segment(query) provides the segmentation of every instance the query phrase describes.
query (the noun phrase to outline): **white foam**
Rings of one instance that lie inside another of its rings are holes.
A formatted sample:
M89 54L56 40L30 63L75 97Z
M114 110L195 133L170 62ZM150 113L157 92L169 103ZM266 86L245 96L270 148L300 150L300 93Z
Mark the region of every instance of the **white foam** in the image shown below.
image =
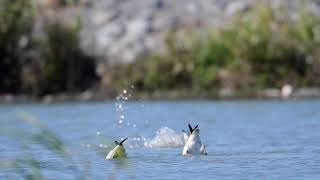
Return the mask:
M183 136L182 135L177 133L173 130L167 127L162 127L157 131L157 135L152 139L151 140L147 140L144 142L144 146L146 147L153 148L165 148L180 147L184 145L183 138Z

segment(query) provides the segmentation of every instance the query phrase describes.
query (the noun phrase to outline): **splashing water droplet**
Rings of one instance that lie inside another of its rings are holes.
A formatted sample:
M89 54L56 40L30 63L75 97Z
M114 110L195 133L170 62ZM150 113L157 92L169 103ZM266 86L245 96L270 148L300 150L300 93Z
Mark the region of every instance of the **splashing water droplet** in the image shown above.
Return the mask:
M125 127L123 126L136 128L137 126L138 125L134 124L136 122L130 122L130 117L129 119L126 113L127 113L126 111L130 109L128 101L133 97L134 85L132 85L127 88L128 89L123 89L117 97L116 100L115 105L115 109L117 113L117 117L116 124L119 128L123 128Z
M183 138L180 134L177 133L173 130L167 127L162 127L161 129L156 132L156 136L153 139L147 140L144 138L144 146L152 148L153 147L179 147L183 146L184 143Z

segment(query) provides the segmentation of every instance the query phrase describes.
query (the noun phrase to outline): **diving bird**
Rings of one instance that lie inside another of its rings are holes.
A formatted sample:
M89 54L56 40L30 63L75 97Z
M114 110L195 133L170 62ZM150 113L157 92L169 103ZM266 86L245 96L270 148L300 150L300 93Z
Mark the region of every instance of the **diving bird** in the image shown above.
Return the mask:
M106 157L106 159L124 158L126 158L127 157L124 146L123 147L123 143L129 138L127 138L123 140L119 143L118 141L115 141L116 145L108 154Z
M190 133L186 131L183 129L182 128L184 142L186 145L186 143L188 139L188 138L192 132L194 128L195 130L198 126L197 124L193 129L190 124L188 124Z
M190 155L207 155L206 149L204 143L203 145L200 139L198 125L196 125L193 129L189 123L188 125L190 133L187 133L187 132L183 130L184 135L185 143L182 154L183 156Z

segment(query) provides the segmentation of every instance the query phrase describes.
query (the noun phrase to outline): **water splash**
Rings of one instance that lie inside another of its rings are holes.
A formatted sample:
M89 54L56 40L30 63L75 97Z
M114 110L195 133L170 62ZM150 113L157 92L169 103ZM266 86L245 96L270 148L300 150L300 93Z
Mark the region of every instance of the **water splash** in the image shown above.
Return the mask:
M143 135L137 135L128 137L128 139L125 144L126 147L132 149L144 147L151 148L175 148L182 147L184 144L183 135L178 133L172 129L168 127L161 127L160 129L156 131L156 135L152 138L149 138ZM99 141L100 142L96 145L100 148L104 148L105 149L114 146L112 143L103 142ZM123 138L119 139L123 141ZM85 146L85 147L90 148L90 147Z
M151 140L147 140L144 142L144 146L146 147L153 148L167 148L180 147L184 145L183 137L182 134L179 134L177 133L173 130L167 127L162 127L156 132L156 136L152 139Z
M132 93L133 94L134 87L133 84L130 88L126 89L125 89L117 96L115 106L117 114L117 120L116 127L117 125L120 129L121 128L125 126L128 126L136 128L136 124L134 124L130 123L128 118L125 114L127 107L128 101L133 97Z
M132 97L133 99L133 93L134 87L133 85L126 89L122 90L120 94L116 97L115 107L116 113L116 123L114 124L114 128L118 127L119 128L135 128L138 126L134 123L130 122L130 120L128 117L127 112L128 106L128 102ZM115 144L111 143L114 141L103 141L101 144L101 137L103 140L105 136L101 136L101 131L97 131L95 136L100 138L98 141L97 147L102 148L108 148L113 146ZM127 137L129 138L126 143L129 147L130 148L142 147L141 146L141 142L139 146L139 142L141 137L137 138ZM119 139L123 141L123 138Z
M133 94L134 86L131 86L130 88L122 90L122 92L117 96L115 104L116 114L116 122L114 127L123 128L135 128L138 132L131 136L126 136L129 138L126 142L126 147L131 148L139 148L143 147L152 148L172 148L184 146L183 135L179 134L173 130L167 127L162 127L156 131L156 137L150 138L143 136L146 134L140 134L139 127L132 121L128 115L128 107L129 109L128 101L133 98ZM109 146L105 143L97 144L101 148L106 148ZM149 120L145 120L145 124L150 124ZM98 136L102 133L98 131L97 135ZM140 108L145 108L142 104Z
M146 140L147 139L143 136L135 136L133 137L129 137L128 139L128 143L127 141L126 147L128 147L132 149L135 148L139 148L143 147L143 144Z

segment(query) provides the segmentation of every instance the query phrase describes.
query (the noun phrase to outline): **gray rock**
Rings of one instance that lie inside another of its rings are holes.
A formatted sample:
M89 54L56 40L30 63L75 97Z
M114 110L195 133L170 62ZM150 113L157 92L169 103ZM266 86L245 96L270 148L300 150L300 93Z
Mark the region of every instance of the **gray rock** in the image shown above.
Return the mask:
M218 97L224 98L229 97L233 97L235 93L233 89L231 88L222 88L221 90L220 88L218 95L220 96Z
M153 6L154 8L159 9L163 8L165 4L164 0L153 0Z
M299 88L301 89L297 89L293 94L294 97L302 97L300 98L309 97L319 97L320 95L320 89L318 88Z
M131 62L142 53L158 51L162 51L164 47L164 36L169 30L183 28L194 28L201 30L214 26L221 26L230 18L238 13L246 10L256 3L261 1L255 0L159 0L141 0L137 1L133 0L81 0L76 7L72 6L59 9L57 13L51 13L56 10L44 10L51 16L57 14L63 19L72 17L76 19L80 16L82 24L81 35L81 46L83 50L89 54L94 55L107 62L114 63L126 63ZM269 2L272 8L283 4L288 6L294 18L295 9L299 8L301 1L297 0L263 0ZM304 1L310 11L320 14L319 5L310 1ZM42 25L36 22L36 31L39 33ZM42 0L36 0L41 3Z
M225 15L228 16L232 16L240 12L244 12L244 11L248 10L250 5L249 2L245 1L235 1L227 5L225 12Z
M264 96L262 97L271 98L279 98L281 93L280 90L281 89L272 88L268 88L270 89L266 89L264 90L262 95Z

